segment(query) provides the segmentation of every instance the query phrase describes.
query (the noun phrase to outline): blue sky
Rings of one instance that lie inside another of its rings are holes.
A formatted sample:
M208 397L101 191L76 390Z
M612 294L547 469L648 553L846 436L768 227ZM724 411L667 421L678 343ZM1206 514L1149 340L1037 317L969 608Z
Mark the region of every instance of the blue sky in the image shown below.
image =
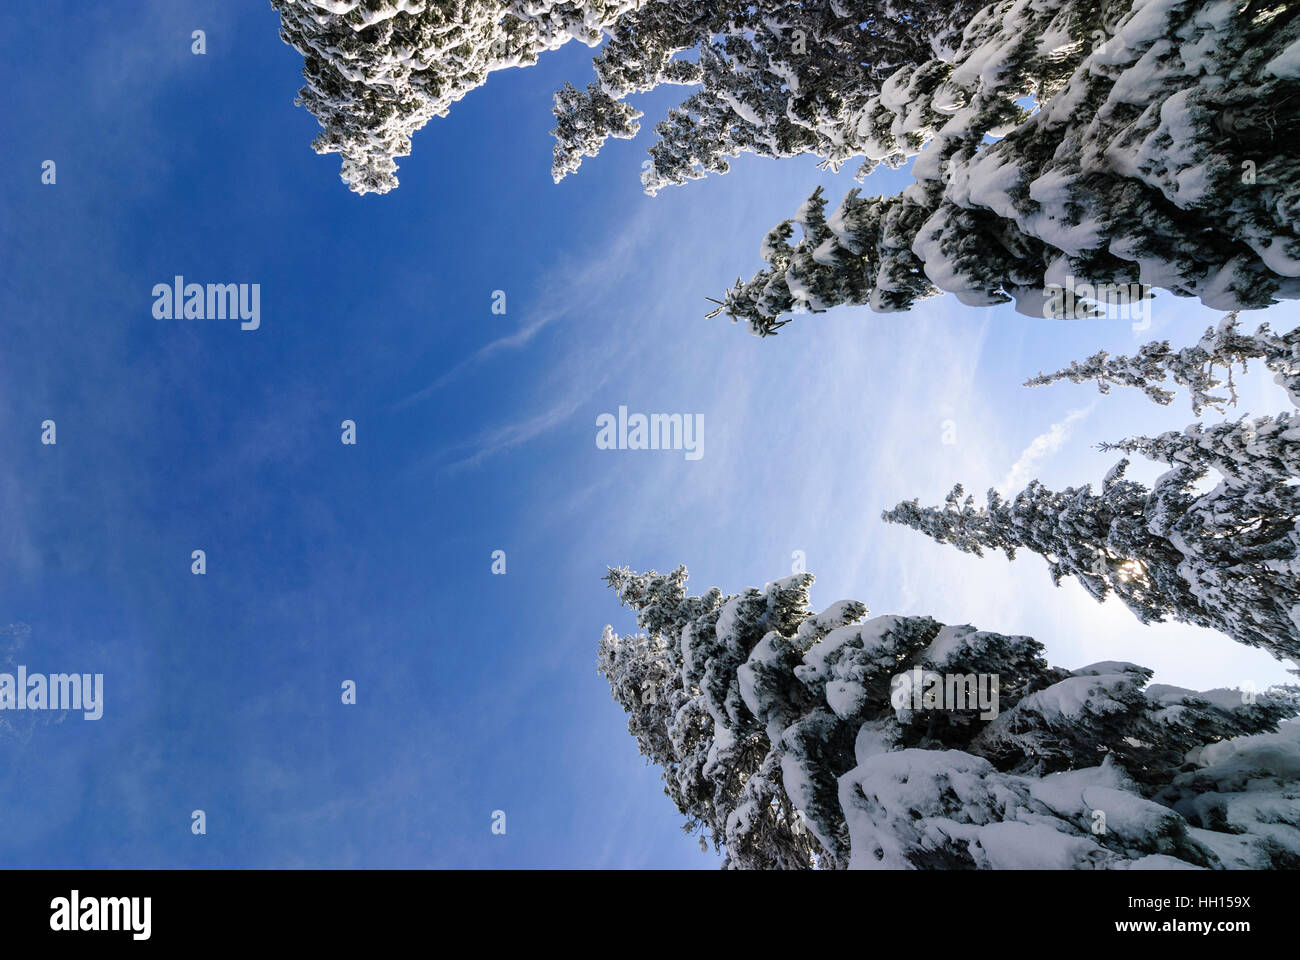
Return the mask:
M804 161L737 160L730 174L644 197L637 177L651 126L680 89L642 99L647 135L611 146L558 187L550 182L550 93L566 79L586 83L592 51L573 44L528 69L501 73L418 134L390 195L357 197L338 180L338 160L311 152L316 120L293 104L302 65L265 2L8 5L0 14L9 100L0 229L0 307L0 662L46 672L103 672L104 718L11 713L0 725L0 863L13 866L524 867L710 867L638 753L594 663L601 626L634 627L600 580L607 564L692 569L692 588L734 591L790 573L793 551L805 552L818 607L852 596L879 613L916 613L1039 638L1059 666L1122 658L1157 668L1157 680L1199 687L1284 680L1281 665L1208 632L1178 625L1143 627L1118 603L1097 605L1074 584L1053 588L1040 558L975 560L877 519L900 498L937 502L955 480L979 492L1017 471L1056 486L1099 479L1114 460L1092 444L1192 422L1185 398L1160 409L1134 393L1067 385L1027 392L1022 379L1104 348L1124 352L1155 335L1189 343L1219 315L1183 300L1157 299L1151 332L1136 336L1127 321L1047 322L940 298L899 316L847 309L801 319L771 341L703 313L736 276L754 272L761 236L823 182L834 201L853 183ZM242 333L236 320L155 320L150 289L178 274L197 282L259 282L262 328ZM594 420L623 404L633 411L704 414L704 453L597 450ZM1242 413L1282 410L1282 391L1254 375L1243 392ZM894 193L906 171L873 176L866 189ZM1277 328L1300 320L1291 304L1266 313ZM358 445L340 444L341 420L357 422ZM190 54L191 30L207 31L207 55ZM191 550L206 550L208 574L190 574ZM340 704L341 681L357 682L358 705ZM39 444L45 418L57 421L57 446ZM206 811L207 835L191 835L192 809ZM506 551L507 575L491 575L491 553ZM45 159L57 162L57 184L40 184ZM507 314L491 313L493 290L506 291ZM490 832L496 809L507 812L506 836Z

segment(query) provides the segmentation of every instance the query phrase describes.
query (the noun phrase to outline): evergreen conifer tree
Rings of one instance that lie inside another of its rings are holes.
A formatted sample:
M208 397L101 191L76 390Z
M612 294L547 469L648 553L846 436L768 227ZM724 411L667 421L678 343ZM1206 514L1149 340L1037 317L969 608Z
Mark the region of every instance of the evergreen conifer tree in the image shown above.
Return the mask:
M829 217L818 190L793 218L770 231L760 250L767 267L728 292L718 308L762 336L775 332L794 312L819 312L841 304L865 304L879 311L904 310L923 297L948 291L970 306L1010 302L1028 316L1061 316L1062 291L1110 289L1132 300L1157 287L1225 310L1260 307L1300 295L1300 110L1299 8L1276 0L1228 7L1210 1L1158 3L1149 0L1095 5L1056 0L990 5L970 20L955 55L899 68L859 113L855 143L867 160L897 163L913 154L915 183L897 196L865 198L855 189Z
M281 19L281 38L304 56L304 85L296 102L314 114L323 129L312 145L319 154L338 153L342 158L342 179L355 193L385 193L397 186L395 158L410 155L411 135L435 116L445 116L453 103L484 83L491 71L535 64L539 54L576 39L595 47L618 16L634 6L636 0L271 0Z
M1124 477L1129 461L1124 458L1107 474L1098 492L1088 485L1053 492L1036 481L1008 500L992 489L983 508L957 484L941 507L923 508L913 499L883 513L885 521L904 524L967 553L1001 550L1010 560L1023 548L1046 558L1054 583L1073 576L1098 601L1116 594L1143 623L1176 620L1216 629L1239 642L1263 648L1280 659L1300 659L1300 413L1283 413L1210 425L1198 423L1154 437L1134 437L1100 448L1142 455L1170 467L1150 488ZM1236 402L1230 375L1234 365L1261 358L1294 402L1300 398L1300 330L1275 335L1265 324L1252 336L1238 333L1236 316L1230 315L1192 347L1174 351L1166 341L1148 343L1133 357L1109 358L1104 352L1053 374L1031 378L1026 384L1035 387L1060 380L1096 380L1105 393L1113 382L1137 387L1157 403L1169 403L1174 394L1159 385L1166 377L1189 389L1195 410ZM1201 491L1200 482L1213 473L1220 481L1212 490ZM1215 367L1223 368L1227 381L1216 378ZM1228 395L1213 393L1227 385Z
M1154 341L1142 346L1134 356L1111 358L1105 350L1052 374L1041 374L1026 381L1025 386L1036 387L1066 380L1076 383L1095 381L1101 393L1108 394L1112 385L1138 387L1150 399L1163 405L1172 401L1174 393L1158 385L1166 379L1189 390L1194 413L1199 416L1206 406L1223 412L1225 405L1236 405L1237 397L1233 380L1234 369L1239 366L1245 371L1250 360L1261 360L1279 385L1285 389L1294 405L1300 408L1300 327L1284 334L1274 333L1266 322L1252 335L1240 332L1238 312L1231 312L1215 327L1210 327L1196 345L1174 351L1168 341ZM1217 379L1216 368L1220 368L1225 379ZM1226 387L1227 396L1213 392Z
M662 769L666 793L687 818L686 828L711 838L728 868L959 867L1287 867L1300 865L1300 723L1277 724L1300 709L1296 690L1279 688L1258 696L1224 689L1205 693L1148 684L1151 671L1126 663L1099 663L1072 672L1048 666L1035 640L940 624L928 617L866 616L864 604L842 600L818 614L809 609L810 574L795 575L728 597L715 588L698 597L687 596L684 567L665 575L611 569L607 580L636 615L641 633L626 638L605 627L597 661L644 755ZM932 698L928 677L996 678L997 710Z

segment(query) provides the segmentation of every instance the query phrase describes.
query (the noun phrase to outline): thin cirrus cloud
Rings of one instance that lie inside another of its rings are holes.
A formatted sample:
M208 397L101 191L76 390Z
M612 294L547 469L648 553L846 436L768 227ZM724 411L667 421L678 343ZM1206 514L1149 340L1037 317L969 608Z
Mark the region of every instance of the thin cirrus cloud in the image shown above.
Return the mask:
M1022 489L1033 477L1033 473L1041 462L1058 452L1069 439L1074 425L1088 416L1094 408L1094 404L1084 408L1078 408L1069 412L1064 419L1054 424L1045 432L1033 439L997 486L997 490L1004 495L1010 495Z
M411 407L457 379L530 344L535 359L546 351L549 383L541 402L527 401L522 408L540 411L480 430L476 438L446 447L440 454L421 463L416 469L434 466L445 475L479 467L492 457L528 443L565 425L612 380L626 381L634 370L654 365L635 358L637 330L676 314L679 305L656 296L632 280L670 275L676 253L665 249L660 240L664 211L648 204L629 222L603 240L598 254L563 262L547 273L554 278L537 299L536 318L512 333L487 343L428 385L400 400L394 409ZM542 330L565 320L571 321L565 340L552 348L533 343ZM708 284L695 275L682 277L682 288L693 293Z
M460 451L471 450L467 455L443 459L443 471L450 473L477 466L490 457L528 442L558 427L570 419L585 402L592 392L608 378L604 377L583 389L573 390L539 413L488 431L475 440L452 449Z
M512 333L493 340L462 360L449 370L426 386L397 401L391 408L395 411L405 409L426 399L439 390L498 354L526 346L546 327L563 315L563 311L549 311L540 315Z
M547 286L538 299L542 305L535 315L513 332L497 338L479 348L428 384L397 401L392 408L395 412L417 404L493 359L528 346L542 331L580 309L590 309L595 296L603 296L618 289L638 260L636 254L642 252L647 241L653 238L651 218L644 209L626 229L619 232L602 255L583 258L579 267L564 263L551 273L564 279Z

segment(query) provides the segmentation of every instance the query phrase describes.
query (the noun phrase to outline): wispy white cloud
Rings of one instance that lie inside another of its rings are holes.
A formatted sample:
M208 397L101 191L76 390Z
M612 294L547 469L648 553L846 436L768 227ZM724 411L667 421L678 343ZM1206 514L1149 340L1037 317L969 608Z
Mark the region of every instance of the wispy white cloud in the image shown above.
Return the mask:
M526 443L556 428L570 419L605 378L601 378L582 389L572 391L547 408L535 414L486 432L476 439L453 449L460 451L471 450L469 454L447 463L443 469L447 472L454 472L479 465L489 457Z
M393 405L393 410L400 410L420 402L466 373L476 368L495 355L507 351L521 348L529 343L546 327L563 315L563 311L550 311L540 315L512 333L501 337L483 346L426 386L408 395Z
M540 305L534 316L513 332L497 338L482 346L424 387L407 395L392 406L395 411L417 404L495 357L530 345L543 330L581 310L592 310L599 300L624 285L633 267L639 263L637 253L643 250L650 231L651 217L643 215L635 218L596 255L557 265L551 272L555 279L536 299Z
M1086 418L1096 404L1070 411L1063 420L1053 424L1047 431L1034 438L997 486L998 491L1004 495L1010 495L1020 490L1033 478L1032 474L1040 463L1060 450L1069 438L1074 424Z

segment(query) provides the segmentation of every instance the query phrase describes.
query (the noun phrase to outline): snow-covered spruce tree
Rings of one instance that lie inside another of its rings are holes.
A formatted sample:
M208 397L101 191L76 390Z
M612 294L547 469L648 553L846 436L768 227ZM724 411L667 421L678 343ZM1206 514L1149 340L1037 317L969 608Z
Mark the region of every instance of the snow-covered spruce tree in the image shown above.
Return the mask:
M962 29L985 0L837 0L831 3L771 0L759 4L719 2L692 5L652 0L623 16L611 29L609 43L594 60L596 79L582 92L569 85L557 95L554 176L557 181L577 169L583 157L596 155L608 137L629 138L637 134L639 113L627 103L627 96L666 84L689 86L694 91L659 124L643 179L647 193L729 169L727 159L747 152L772 158L814 154L833 167L862 153L858 144L857 117L885 79L901 67L951 55Z
M1274 333L1266 322L1252 336L1239 331L1238 313L1229 313L1216 327L1210 327L1196 345L1174 351L1168 341L1152 341L1142 346L1134 356L1112 358L1105 350L1052 374L1041 374L1026 381L1025 386L1042 386L1063 380L1079 383L1095 381L1101 393L1108 394L1112 385L1138 387L1150 400L1167 405L1175 394L1159 385L1166 379L1189 389L1194 412L1199 416L1206 406L1223 412L1225 405L1236 405L1237 396L1233 379L1233 369L1239 366L1245 371L1250 360L1262 360L1276 382L1286 390L1293 404L1300 407L1300 327L1283 334ZM1218 379L1215 368L1220 368L1225 379ZM1227 396L1215 392L1226 387Z
M1046 557L1054 583L1072 575L1099 601L1113 591L1144 622L1178 620L1216 629L1242 643L1262 647L1281 659L1300 659L1300 415L1284 414L1207 426L1199 423L1177 432L1101 445L1101 449L1137 453L1172 467L1150 489L1123 478L1129 460L1120 461L1096 494L1090 485L1053 492L1035 481L1009 501L992 489L983 509L957 484L941 508L921 508L917 500L901 503L883 515L884 520L908 525L938 541L981 556L986 549L1001 550L1011 559L1022 548ZM1169 404L1175 393L1159 385L1167 379L1188 389L1195 412L1237 404L1231 371L1259 359L1300 407L1300 328L1280 334L1262 324L1253 336L1239 332L1237 313L1231 313L1192 346L1175 351L1166 340L1144 344L1135 356L1111 358L1104 351L1057 372L1028 379L1026 386L1040 386L1061 380L1096 381L1104 394L1115 384L1136 387L1156 403ZM1199 492L1196 485L1214 470L1221 482L1209 492Z
M982 5L978 0L836 0L832 3L785 2L684 4L655 0L271 0L281 17L281 37L304 56L306 85L297 100L316 116L323 129L313 145L318 152L343 155L343 179L357 192L386 192L395 186L395 158L409 154L411 135L497 70L534 64L539 54L576 39L595 47L606 36L610 42L595 60L597 80L581 90L568 83L556 96L555 179L578 168L583 156L594 156L608 137L633 137L641 114L625 101L628 94L671 83L697 88L661 125L644 178L648 192L728 168L724 158L748 151L771 157L813 152L833 165L856 153L847 121L897 66L948 53L965 21Z
M771 230L760 251L768 267L727 293L719 308L760 336L776 332L789 312L821 312L840 304L866 304L879 311L906 309L922 297L948 291L970 306L1014 301L1019 311L1034 316L1053 316L1061 289L1075 284L1158 287L1221 309L1253 308L1300 295L1300 47L1300 8L1283 0L1253 0L1231 5L1212 0L1032 0L991 5L972 18L954 55L898 69L858 115L856 145L868 159L894 163L915 153L914 184L898 196L865 198L855 189L828 218L818 191L793 219ZM1039 109L1022 109L1027 96ZM796 223L803 236L791 244Z
M491 71L534 64L539 54L576 39L595 47L618 16L635 5L636 0L270 0L281 18L281 38L303 55L305 84L296 102L308 109L324 128L312 145L318 153L342 155L342 178L355 193L386 193L397 185L395 158L410 155L412 134L435 116L445 116L453 103L484 83Z
M1072 672L1048 666L1035 640L940 624L928 617L865 617L864 604L843 600L816 614L809 609L810 574L792 576L728 597L715 588L696 598L686 595L686 570L680 567L666 575L611 569L607 580L636 615L641 633L624 638L605 627L598 663L645 757L662 768L666 793L687 818L686 829L710 836L728 868L957 867L1300 867L1300 723L1278 723L1300 710L1294 687L1253 695L1223 689L1204 693L1148 683L1151 671L1126 663L1099 663ZM946 709L897 680L918 670L943 676L996 677L997 709Z
M941 508L921 508L916 500L901 503L882 515L885 521L907 525L941 542L980 556L986 550L1002 550L1010 560L1023 548L1045 557L1054 583L1072 575L1098 601L1114 592L1143 623L1177 620L1218 630L1240 643L1263 648L1276 657L1300 662L1300 484L1300 415L1283 414L1209 426L1194 424L1183 431L1102 446L1141 454L1172 467L1150 487L1124 478L1127 458L1111 469L1098 492L1089 485L1054 492L1035 481L1009 500L991 489L982 508L957 484ZM1209 492L1199 493L1196 485L1213 470L1221 482Z

